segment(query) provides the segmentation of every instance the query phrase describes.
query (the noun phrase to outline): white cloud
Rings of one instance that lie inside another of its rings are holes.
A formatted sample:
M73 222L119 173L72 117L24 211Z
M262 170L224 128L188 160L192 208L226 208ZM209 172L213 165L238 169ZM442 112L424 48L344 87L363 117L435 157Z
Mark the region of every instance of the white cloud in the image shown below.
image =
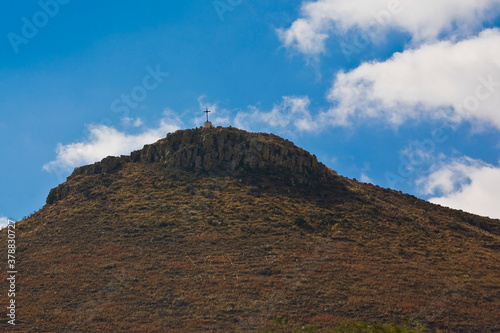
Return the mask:
M464 157L459 159L455 159L447 163L443 163L435 167L429 176L419 179L416 184L421 187L422 193L429 195L439 195L429 200L431 202L452 208L464 210L473 213L494 218L500 218L500 193L497 188L500 188L500 166L491 165L479 160L475 160L468 157Z
M235 125L240 128L249 129L255 126L263 127L267 129L282 129L293 125L294 129L301 131L313 131L318 127L313 121L312 117L309 111L310 101L308 97L285 96L280 104L274 106L270 112L261 111L256 107L250 107L250 112L239 112L235 118Z
M141 133L132 135L117 130L117 129L103 125L88 125L89 135L86 141L68 144L66 145L58 144L56 160L50 162L44 165L43 169L49 172L56 172L61 169L68 169L92 163L99 161L108 156L116 156L128 154L134 150L140 149L146 144L151 144L164 137L168 133L179 129L180 119L173 119L165 118L160 121L158 128L146 129Z
M9 223L10 219L6 217L0 216L0 229L4 229Z
M498 13L500 0L422 0L418 1L410 0L318 0L314 2L303 2L301 9L301 16L287 29L279 29L278 33L281 40L286 47L291 47L306 55L312 56L325 52L325 41L333 31L340 32L350 29L358 28L370 32L367 34L374 36L380 34L380 30L392 28L407 32L417 41L435 40L442 33L452 32L456 35L466 35L476 31L481 27L481 23Z
M121 120L122 125L126 127L132 126L135 127L139 127L143 125L144 124L141 118L134 118L126 117Z
M366 183L373 183L373 181L364 171L361 175L360 181Z
M322 114L316 122L322 125L348 125L352 120L361 119L380 118L396 126L411 119L421 120L427 118L447 120L451 122L476 121L492 124L500 129L500 113L498 109L500 102L500 29L488 29L475 37L455 43L447 41L422 46L417 49L394 54L388 61L364 63L350 72L339 72L327 97L334 105L329 111Z

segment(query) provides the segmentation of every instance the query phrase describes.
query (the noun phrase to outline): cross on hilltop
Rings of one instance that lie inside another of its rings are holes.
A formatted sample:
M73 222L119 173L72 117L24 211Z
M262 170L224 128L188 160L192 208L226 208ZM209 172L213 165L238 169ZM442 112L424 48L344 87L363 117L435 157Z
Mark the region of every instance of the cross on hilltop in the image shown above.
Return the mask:
M213 126L211 122L209 120L209 113L213 111L209 111L207 107L205 111L202 112L206 113L207 119L208 120L204 123L203 127L206 128L212 128Z
M207 118L207 122L209 122L209 113L213 112L211 111L209 111L208 108L204 111L202 112L206 113Z

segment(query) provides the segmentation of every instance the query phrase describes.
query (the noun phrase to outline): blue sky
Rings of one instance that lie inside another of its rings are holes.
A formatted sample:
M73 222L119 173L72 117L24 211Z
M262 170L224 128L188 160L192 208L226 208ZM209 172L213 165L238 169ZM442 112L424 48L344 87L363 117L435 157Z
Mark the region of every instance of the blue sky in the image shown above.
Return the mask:
M256 132L271 132L289 139L314 154L328 166L345 176L410 193L437 203L483 215L500 218L500 99L500 0L389 0L248 1L244 0L196 1L110 1L43 0L10 3L0 15L0 185L0 224L8 218L18 220L41 208L50 189L65 180L75 167L95 162L109 155L127 154L177 129L198 127L203 121L205 107L212 109L214 125L233 126Z

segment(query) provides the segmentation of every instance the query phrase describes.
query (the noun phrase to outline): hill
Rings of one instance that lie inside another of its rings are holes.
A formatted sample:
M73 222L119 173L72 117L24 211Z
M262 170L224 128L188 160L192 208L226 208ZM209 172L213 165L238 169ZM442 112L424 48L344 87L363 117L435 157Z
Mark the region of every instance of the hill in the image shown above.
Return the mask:
M325 333L340 321L361 319L370 322L420 323L431 331L476 332L500 332L500 222L431 204L415 197L343 177L326 167L306 151L277 136L221 127L178 131L128 156L109 157L98 163L76 169L67 181L50 191L44 208L16 224L16 263L18 271L16 283L16 327L1 323L0 330L23 332L230 332L261 331L275 327L276 316L286 317L290 326L315 324ZM3 246L7 238L5 229L2 233ZM1 290L9 290L5 280Z

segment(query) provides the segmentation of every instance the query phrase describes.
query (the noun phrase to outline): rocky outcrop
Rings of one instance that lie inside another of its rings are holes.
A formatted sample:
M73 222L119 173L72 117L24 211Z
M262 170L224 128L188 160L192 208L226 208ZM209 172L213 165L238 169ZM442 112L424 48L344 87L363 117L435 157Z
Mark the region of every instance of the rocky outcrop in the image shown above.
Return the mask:
M97 163L75 169L71 177L82 175L107 174L115 172L127 163L162 163L170 168L221 176L234 176L246 172L255 172L262 171L268 174L277 173L282 174L286 173L294 184L306 184L313 180L323 180L332 171L318 161L315 156L296 146L291 142L275 135L262 133L251 133L233 128L203 128L183 130L168 134L166 138L137 151L132 152L130 156L108 157ZM68 191L63 184L51 191L46 203L52 203L59 200L68 195Z
M206 172L218 174L235 175L243 171L267 170L268 171L285 169L296 175L311 176L325 176L329 170L319 162L315 156L296 146L291 142L271 134L255 133L249 133L236 129L218 127L220 128L184 130L168 134L165 139L154 144L146 146L141 150L133 152L130 157L131 162L154 163L165 163L171 168L178 168L200 172Z
M93 174L110 173L122 166L123 162L124 163L130 162L130 157L126 156L118 157L108 156L101 161L93 164L75 169L73 175L84 174L90 175Z

